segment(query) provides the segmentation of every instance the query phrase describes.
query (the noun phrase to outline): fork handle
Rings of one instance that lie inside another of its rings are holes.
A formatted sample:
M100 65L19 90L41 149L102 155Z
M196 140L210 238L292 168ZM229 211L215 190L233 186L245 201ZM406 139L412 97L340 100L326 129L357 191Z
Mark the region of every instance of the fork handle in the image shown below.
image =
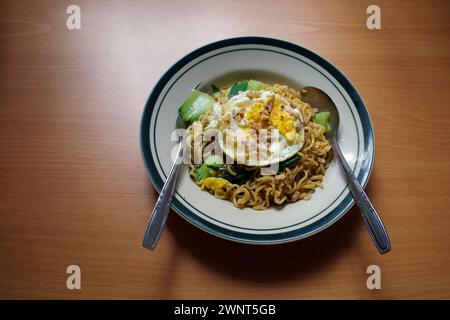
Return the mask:
M333 148L345 172L348 186L355 200L355 202L358 207L363 219L363 221L367 228L373 242L381 254L387 253L391 250L391 246L388 234L385 227L382 222L381 219L370 201L346 160L341 151L335 138L333 138L332 141Z
M177 180L182 163L181 159L183 154L183 149L181 141L177 152L177 156L171 168L166 181L161 191L152 213L152 214L145 233L143 242L143 246L151 250L155 249L158 243L167 219L170 206L175 190Z

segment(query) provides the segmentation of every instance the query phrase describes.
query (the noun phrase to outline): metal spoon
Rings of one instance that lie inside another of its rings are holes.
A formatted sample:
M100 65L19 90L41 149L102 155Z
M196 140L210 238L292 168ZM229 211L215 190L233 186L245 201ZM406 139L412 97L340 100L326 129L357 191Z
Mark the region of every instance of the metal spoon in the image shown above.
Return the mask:
M182 137L179 135L179 146L177 151L176 158L170 170L167 178L161 191L158 199L153 210L152 214L145 233L143 242L143 246L151 250L154 250L160 238L167 219L168 214L175 189L176 184L180 169L182 165L183 149Z
M329 96L320 89L313 87L305 87L302 96L303 100L308 103L313 107L321 111L326 111L330 112L329 122L330 130L325 134L342 166L346 175L348 186L353 196L362 216L364 222L375 245L381 254L389 252L391 248L390 241L386 230L380 218L344 157L340 149L336 138L339 125L339 114L335 105Z

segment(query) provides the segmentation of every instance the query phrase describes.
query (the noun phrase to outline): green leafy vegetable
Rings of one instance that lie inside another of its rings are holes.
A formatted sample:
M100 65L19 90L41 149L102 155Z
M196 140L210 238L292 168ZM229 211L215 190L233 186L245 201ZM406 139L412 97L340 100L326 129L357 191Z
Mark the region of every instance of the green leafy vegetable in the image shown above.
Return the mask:
M197 179L197 180L202 181L207 178L211 176L210 170L206 163L202 163L204 164L195 167L194 169L194 173Z
M217 99L218 98L220 93L220 89L213 84L211 86L211 96L215 99Z
M314 122L319 124L324 127L326 133L327 132L328 132L330 128L328 124L328 121L330 116L330 112L318 112L314 117Z
M255 91L259 91L263 89L263 83L259 81L250 79L248 82L247 89L248 90Z
M200 91L194 89L189 96L178 110L180 116L183 121L188 124L199 119L200 116L210 109L211 109L214 103L214 99L207 94Z
M246 91L248 86L248 80L242 80L244 81L234 83L233 86L232 86L228 96L230 98L234 96L239 94L240 91Z
M253 171L248 171L242 170L235 168L233 168L233 172L237 173L234 175L230 173L225 165L221 165L223 166L215 167L214 169L217 173L219 177L224 179L230 182L230 183L242 185L243 184L248 180L250 179L253 174Z
M301 159L301 156L297 154L296 154L290 158L279 163L279 171L280 171L286 167L287 167L297 162Z
M222 157L221 157L217 155L209 155L205 160L205 164L210 167L218 167L223 165L223 161Z
M258 91L263 89L263 83L259 81L251 79L249 80L245 80L238 82L234 83L229 92L228 97L230 98L234 96L239 94L240 91L244 91L249 90L254 91Z
M220 90L218 87L213 84L211 86L212 94L218 93Z

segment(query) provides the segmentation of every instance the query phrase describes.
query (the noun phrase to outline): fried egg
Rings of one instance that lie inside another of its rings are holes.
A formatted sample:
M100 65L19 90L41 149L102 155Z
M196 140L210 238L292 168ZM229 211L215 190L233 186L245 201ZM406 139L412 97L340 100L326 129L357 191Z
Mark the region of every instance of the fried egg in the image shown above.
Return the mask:
M229 99L227 103L214 112L216 119L220 110L220 117L217 121L217 125L222 134L219 142L222 149L226 155L240 163L250 166L265 166L283 161L291 157L302 149L304 142L304 129L300 111L281 96L271 91L244 91Z

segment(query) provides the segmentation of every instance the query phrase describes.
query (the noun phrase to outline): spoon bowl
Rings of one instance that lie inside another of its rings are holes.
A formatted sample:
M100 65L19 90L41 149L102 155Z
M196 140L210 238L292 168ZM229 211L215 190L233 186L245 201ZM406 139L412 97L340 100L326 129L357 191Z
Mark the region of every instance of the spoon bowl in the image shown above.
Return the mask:
M375 245L380 253L383 254L391 250L391 245L386 229L379 216L347 162L339 147L337 139L337 135L339 127L339 113L337 107L329 96L324 92L317 88L309 86L302 89L302 95L303 101L307 102L312 107L321 112L330 112L328 127L329 127L325 135L331 144L336 155L345 173L348 186L353 196L361 214L364 222Z
M333 138L337 132L340 122L339 113L334 103L331 99L326 93L321 90L317 88L308 86L303 88L302 93L302 100L307 103L314 108L316 108L320 111L325 112L330 112L330 116L328 120L328 124L329 128L325 135L328 140L331 140L332 136Z

